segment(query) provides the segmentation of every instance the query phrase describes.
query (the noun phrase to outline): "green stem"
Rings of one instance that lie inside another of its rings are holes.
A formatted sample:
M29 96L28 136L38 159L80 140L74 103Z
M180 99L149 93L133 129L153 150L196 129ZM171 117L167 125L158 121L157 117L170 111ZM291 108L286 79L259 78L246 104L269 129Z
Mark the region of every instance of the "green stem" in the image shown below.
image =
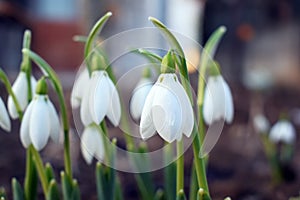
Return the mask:
M43 190L45 197L46 199L48 188L48 184L47 177L45 173L44 166L39 154L33 146L32 143L29 147L30 150L36 165L37 171L39 175L41 182Z
M177 160L176 183L176 194L181 190L185 189L184 188L184 158L183 154L184 154L183 144L183 140L181 140L177 142Z
M23 114L23 113L20 106L18 101L13 91L9 80L7 76L4 71L0 68L0 78L4 84L6 88L7 91L12 98L14 103L19 116L19 119L22 120Z
M209 197L209 189L207 181L205 159L199 156L200 154L200 152L201 144L199 135L196 129L196 127L194 127L193 131L193 135L195 135L195 137L193 141L194 162L195 166L198 183L199 187L203 189L208 195Z
M192 92L189 79L184 53L179 43L176 39L174 35L167 29L167 27L158 20L154 18L151 17L149 18L152 22L162 33L169 42L171 46L179 55L176 60L180 72L181 80L183 86L190 99L192 105L193 105ZM205 165L205 161L204 159L199 157L199 155L201 144L201 139L200 135L197 130L197 122L195 122L193 132L193 136L195 136L193 142L194 160L197 176L198 183L200 187L204 189L207 193L209 196L209 191L207 182ZM201 95L200 99L201 99L202 102L203 95ZM198 128L203 129L204 125ZM199 130L201 131L199 132L204 132L204 130ZM216 44L214 43L212 42L212 44ZM225 29L224 26L223 29Z
M40 68L40 69L47 74L44 75L48 76L51 81L54 88L58 96L58 97L63 125L64 135L64 155L65 169L66 173L72 181L72 173L71 160L70 151L69 130L69 123L68 119L66 103L65 102L64 95L61 83L57 75L53 69L52 69L48 63L39 56L30 50L28 49L22 49L23 53L28 55Z

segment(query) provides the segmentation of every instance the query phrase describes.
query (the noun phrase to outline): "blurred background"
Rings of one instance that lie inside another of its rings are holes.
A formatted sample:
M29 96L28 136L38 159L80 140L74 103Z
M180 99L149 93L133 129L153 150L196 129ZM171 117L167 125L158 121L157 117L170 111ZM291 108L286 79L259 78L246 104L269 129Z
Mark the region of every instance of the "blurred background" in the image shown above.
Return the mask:
M16 77L21 61L21 52L24 29L32 29L32 49L45 59L58 73L68 97L77 71L83 60L83 44L73 41L73 35L86 35L96 20L108 11L112 11L113 15L102 32L102 37L106 38L126 30L152 26L148 20L148 16L153 16L159 19L173 30L187 36L203 45L214 30L221 25L227 26L227 32L221 42L215 58L220 64L224 77L228 81L233 93L235 108L235 118L233 124L225 127L223 134L210 156L211 161L208 167L208 177L212 195L216 199L220 199L226 196L230 196L234 199L287 199L292 196L298 195L300 190L300 159L299 138L295 142L295 149L293 158L288 167L288 173L292 174L280 185L272 186L270 169L259 137L253 127L253 119L256 114L264 114L273 125L284 111L299 133L300 126L300 0L295 0L138 0L0 0L0 67L7 71L12 81ZM18 122L14 122L13 134L1 133L0 146L0 184L10 191L10 178L14 176L22 180L24 172L21 167L25 165L25 152L19 140L18 133ZM83 199L94 199L96 191L94 184L90 185L90 180L94 180L93 167L89 167L83 162L78 147L78 138L76 133L74 137L73 154L77 176L82 188ZM54 165L58 172L62 167L62 154L56 152L62 150L53 144L54 148L49 147L43 153L46 160L58 163ZM124 186L124 191L129 199L136 199L138 195L132 174L121 173L123 182L129 176L133 181ZM199 62L199 49L192 47L185 52L189 58ZM162 185L161 170L153 173L158 187ZM1 95L6 101L7 95L1 84ZM159 42L160 38L153 37L153 42ZM186 164L190 165L191 160L187 159ZM84 175L80 174L80 170L85 170ZM187 176L186 186L189 180Z

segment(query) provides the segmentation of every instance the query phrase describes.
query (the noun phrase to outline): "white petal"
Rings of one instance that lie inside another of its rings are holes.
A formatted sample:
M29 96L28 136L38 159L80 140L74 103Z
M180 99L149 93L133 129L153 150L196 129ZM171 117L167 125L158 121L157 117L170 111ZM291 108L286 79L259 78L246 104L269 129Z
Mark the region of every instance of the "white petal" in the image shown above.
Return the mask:
M50 136L52 140L56 143L60 142L59 141L60 135L60 127L59 118L54 106L50 100L51 99L48 99L47 104L48 104L48 108L50 123Z
M92 73L91 84L90 92L89 97L89 108L93 122L97 123L95 124L100 124L103 120L109 108L110 94L110 88L109 84L107 80L104 76L108 76L105 72L101 70L102 71L95 71Z
M35 101L30 117L29 126L29 133L31 141L34 146L38 151L44 148L47 143L50 133L50 119L48 110L48 106L46 100L47 96L43 95L38 95L37 94L36 99L32 100Z
M80 109L80 115L82 123L86 126L87 126L92 123L92 118L90 113L89 104L89 95L91 88L90 89L91 84L91 80L88 80L87 82L87 86L85 90L84 97L83 95Z
M30 102L30 103L25 111L21 124L20 131L20 138L23 145L26 149L31 143L31 140L29 134L29 124L32 111L33 106L34 107L35 102L34 100Z
M109 86L110 97L110 101L109 106L107 112L107 116L110 121L111 121L114 126L116 126L119 124L121 117L121 108L119 95L117 90L114 84L108 76L106 76L107 82Z
M232 96L231 91L227 83L223 79L223 85L225 97L225 119L227 123L231 123L233 119L234 113L234 108Z
M142 112L146 99L146 98L150 91L152 87L152 82L148 79L141 79L137 85L138 86L134 89L133 94L131 98L130 105L130 112L132 116L135 120L138 120L141 116Z
M226 104L225 97L225 91L223 81L224 83L222 76L218 75L220 76L211 76L208 78L208 82L206 87L205 92L203 108L203 114L205 122L210 125L210 124L223 118L225 119L226 112L225 107L225 102Z
M35 76L31 76L31 84L32 96L34 96L36 88L37 82L35 78L33 77Z
M183 121L182 128L182 132L188 137L190 137L191 136L194 124L194 115L191 103L190 102L189 98L186 93L184 89L180 83L179 82L177 78L176 79L176 80L172 86L172 90L177 93L175 94L177 95L180 102L180 104L182 107L182 117ZM181 140L181 136L177 139L180 140Z
M5 131L10 132L11 128L11 124L6 108L2 99L0 97L0 127L4 129Z
M92 163L93 156L95 155L97 148L97 140L95 140L95 135L99 134L97 128L94 126L89 126L85 128L81 138L81 151L84 158L87 163L90 164Z
M100 127L97 127L98 131L96 135L95 133L94 139L96 144L96 148L95 157L99 160L104 160L105 155L105 151L104 146L103 136L100 131L99 128Z
M142 139L146 140L154 135L156 130L155 129L152 119L152 115L151 112L153 100L156 94L157 87L155 84L151 89L146 99L141 116L140 127L140 132Z
M13 91L19 104L22 111L24 111L27 105L28 101L27 96L28 98L28 92L27 81L25 72L20 72L13 85L12 88ZM15 105L11 96L9 94L8 101L8 110L10 115L13 119L17 119L18 117L18 113L16 109Z
M213 110L214 112L213 105L212 96L211 91L210 91L208 86L206 86L204 94L203 111L203 117L206 124L210 125L212 124Z
M84 92L86 89L87 88L86 85L89 79L89 74L87 68L84 68L80 73L78 77L75 81L74 84L71 94L71 104L72 108L78 108L80 105L80 103L84 94Z
M164 76L163 82L157 84L158 88L156 92L157 95L154 97L151 111L152 113L152 118L155 128L159 134L165 141L169 142L173 142L176 138L180 138L180 134L182 134L182 129L181 129L183 121L182 117L183 109L182 105L180 103L179 97L174 91L167 87L169 84L165 82L169 81L174 82L174 79L168 80L168 77Z

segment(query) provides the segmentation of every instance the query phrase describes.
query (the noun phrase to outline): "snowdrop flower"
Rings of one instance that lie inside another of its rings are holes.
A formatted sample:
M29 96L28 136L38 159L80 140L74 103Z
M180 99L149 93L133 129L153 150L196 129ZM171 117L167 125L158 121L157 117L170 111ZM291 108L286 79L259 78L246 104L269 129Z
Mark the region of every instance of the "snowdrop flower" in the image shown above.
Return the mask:
M270 140L276 143L280 142L281 141L285 143L290 144L294 142L296 138L296 132L293 126L289 121L285 120L279 120L271 129L270 134L269 136Z
M73 88L71 94L71 105L74 109L79 107L82 99L84 95L84 91L85 91L87 87L85 87L87 84L89 80L89 74L87 68L84 68L80 73L77 79L75 80Z
M133 94L130 103L130 112L132 116L135 120L138 120L141 116L142 112L146 99L146 98L152 87L152 81L147 77L143 77L138 83L133 92Z
M115 127L118 125L121 117L121 108L119 96L116 88L114 84L107 74L105 70L97 70L92 72L91 78L88 82L86 91L82 100L80 113L82 122L86 126L92 123L100 124L103 120L106 115Z
M27 82L26 73L22 71L21 71L15 81L12 87L12 89L19 103L21 110L24 111L28 103L28 86ZM8 110L10 115L13 119L17 119L18 117L18 113L16 109L15 105L11 96L9 96L8 99ZM31 86L32 94L33 96L36 86L36 81L34 77L32 75L31 77Z
M48 97L47 93L45 88L46 82L43 78L38 82L37 91L33 99L28 106L24 114L23 121L22 119L21 126L20 135L22 144L26 149L31 143L38 151L44 148L47 143L49 135L54 142L59 142L60 127L59 118L53 104ZM44 88L40 90L40 88Z
M4 103L1 97L0 100L0 127L4 129L5 131L10 132L11 128L11 124L6 108Z
M86 127L85 128L83 134L81 138L81 151L83 156L85 160L88 164L91 164L92 162L93 157L95 157L98 159L103 160L105 153L104 155L105 150L104 149L104 145L102 137L101 129L94 123Z
M260 114L256 115L255 114L253 121L254 126L255 130L259 133L267 133L270 128L270 124L268 120L264 115Z
M194 117L192 107L189 99L184 89L180 83L175 73L164 73L159 76L157 81L151 89L146 99L144 107L142 112L140 126L140 132L143 139L146 139L154 135L155 131L166 141L170 143L176 139L180 141L184 133L188 138L191 135L193 127L194 121Z
M220 74L219 75L209 76L207 85L206 86L204 95L203 110L203 114L204 120L206 124L210 125L214 122L223 119L228 123L231 123L233 119L234 109L231 91L228 85Z

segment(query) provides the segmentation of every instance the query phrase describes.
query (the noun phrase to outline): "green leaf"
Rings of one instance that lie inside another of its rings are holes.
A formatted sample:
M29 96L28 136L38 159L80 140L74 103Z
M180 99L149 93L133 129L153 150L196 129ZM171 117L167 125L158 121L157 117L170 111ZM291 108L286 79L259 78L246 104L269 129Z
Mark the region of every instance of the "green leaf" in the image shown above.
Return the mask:
M206 68L207 64L209 58L213 59L214 56L219 43L222 37L225 33L226 31L226 27L222 26L221 26L215 31L214 31L212 35L211 35L206 43L202 52L201 58L201 65L199 66Z
M24 184L24 191L26 199L35 200L37 197L38 179L38 175L34 161L33 161L31 152L29 148L27 149L26 162L26 174Z
M123 194L122 189L119 178L117 177L116 178L115 196L115 200L123 200Z
M182 188L178 193L176 199L177 200L186 200L186 197L184 192Z
M155 200L164 200L165 198L164 191L162 189L158 189L155 194L154 199Z
M211 200L211 199L207 192L205 192L201 187L198 191L197 198L197 200Z
M80 191L77 180L73 180L73 187L72 196L72 200L80 200Z
M115 181L116 177L115 173L115 169L110 168L106 166L104 166L99 163L97 163L96 168L96 180L98 199L101 200L103 199L108 200L114 200L115 190Z
M60 198L59 190L56 182L53 178L50 182L47 195L46 199L49 200L59 200Z
M53 169L50 163L46 163L45 168L45 172L48 182L52 181L52 179L56 179L55 178L54 174Z
M191 178L190 183L191 181L190 185L189 200L196 200L197 198L197 194L199 186L198 184L196 171L195 168L195 164L193 164L192 168L191 172L192 170Z
M176 162L173 162L174 157L173 159L172 145L167 143L165 144L164 153L164 159L165 165L167 165L164 169L164 182L166 194L164 195L168 198L166 199L175 199L176 197Z
M61 176L62 186L63 199L71 199L72 195L72 186L73 186L70 178L63 172L61 172Z
M24 200L24 194L21 186L19 182L14 178L12 180L12 186L13 200Z
M97 36L98 33L99 35L103 27L106 23L108 19L112 16L112 13L110 12L108 12L96 22L89 34L87 40L85 47L85 57L86 59L90 52L96 36Z
M0 187L0 200L5 200L6 198L6 191L4 187Z
M179 43L175 37L167 28L164 24L157 19L153 17L149 17L148 19L159 29L165 38L166 39L167 39L170 44L172 48L173 49L178 53L180 57L185 58L183 50Z

